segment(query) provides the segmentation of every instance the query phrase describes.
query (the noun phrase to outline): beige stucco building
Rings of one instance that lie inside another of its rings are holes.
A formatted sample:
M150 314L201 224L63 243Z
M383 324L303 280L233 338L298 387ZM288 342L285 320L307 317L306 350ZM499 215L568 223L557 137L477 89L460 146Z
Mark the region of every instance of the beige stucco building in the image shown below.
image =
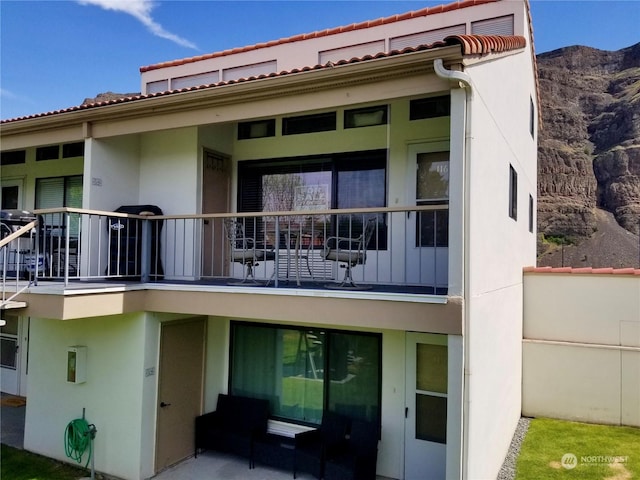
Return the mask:
M145 479L193 453L194 416L214 410L218 392L269 398L275 419L294 424L318 425L324 411L333 410L380 423L377 475L398 479L495 479L521 413L522 266L535 264L536 159L538 105L534 49L527 1L475 1L428 8L394 17L141 68L141 95L1 122L3 207L37 212L40 223L31 250L12 256L14 277L29 271L29 258L42 259L42 267L30 268L39 278L13 299L21 308L3 310L3 338L22 347L2 372L2 390L28 396L24 444L27 450L65 460L61 432L83 410L100 431L95 446L96 470L129 480ZM326 254L329 237L360 237L370 219L376 227L349 267ZM253 259L238 262L223 227L227 218L241 220ZM80 383L68 381L68 348L86 346L86 380ZM128 220L114 212L122 206L143 206ZM138 222L132 243L122 242L130 222ZM346 269L357 286L340 284ZM153 216L136 216L151 206L161 209Z

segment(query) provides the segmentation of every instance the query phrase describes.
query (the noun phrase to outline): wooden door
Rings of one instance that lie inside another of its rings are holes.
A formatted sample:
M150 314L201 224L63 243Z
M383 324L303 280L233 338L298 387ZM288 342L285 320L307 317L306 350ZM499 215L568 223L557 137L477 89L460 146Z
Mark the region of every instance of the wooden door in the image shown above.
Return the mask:
M230 159L220 154L205 149L203 161L202 213L225 213L229 211L230 165ZM225 238L222 219L209 219L204 221L203 232L202 276L216 276L225 275L227 269L224 256L225 246Z
M205 318L195 320L168 322L161 326L157 427L156 454L156 473L192 455L195 447L194 430L195 417L202 413L205 346Z

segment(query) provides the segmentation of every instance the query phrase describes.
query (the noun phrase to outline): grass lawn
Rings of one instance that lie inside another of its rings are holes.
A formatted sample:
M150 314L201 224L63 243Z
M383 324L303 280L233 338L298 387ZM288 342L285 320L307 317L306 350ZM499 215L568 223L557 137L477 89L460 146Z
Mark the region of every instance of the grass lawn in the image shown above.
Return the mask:
M84 477L90 477L90 471L60 462L51 459L2 444L0 454L0 478L4 480L75 480Z
M531 420L530 426L521 448L516 468L516 480L558 479L593 480L627 480L640 478L640 428L596 425L540 418Z

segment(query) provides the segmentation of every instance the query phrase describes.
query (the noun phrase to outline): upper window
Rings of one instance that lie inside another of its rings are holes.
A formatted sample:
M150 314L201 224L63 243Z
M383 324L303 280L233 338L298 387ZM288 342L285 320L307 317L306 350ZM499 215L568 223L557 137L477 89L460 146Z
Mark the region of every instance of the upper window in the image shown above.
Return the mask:
M283 135L289 135L329 131L336 130L336 112L327 112L325 113L315 114L291 117L283 118Z
M475 35L514 35L514 15L508 15L506 16L499 17L473 22L471 26L471 33Z
M534 103L532 97L530 97L530 123L529 127L532 138L535 138L535 108Z
M25 163L26 159L26 150L16 150L14 151L10 151L2 152L0 156L0 165L4 166L9 165L20 164Z
M63 144L62 147L62 158L80 157L84 155L84 142L75 142L77 143Z
M38 147L36 150L36 161L51 160L60 158L60 145L52 145L50 146Z
M440 117L450 115L450 98L448 94L447 96L430 97L412 100L410 102L410 120L415 120Z
M535 214L534 207L534 203L533 198L530 194L529 197L529 232L533 232L534 230L534 212Z
M163 80L154 81L146 83L146 94L152 94L162 92L169 90L169 82L167 78Z
M379 125L387 124L387 114L388 108L386 104L381 106L369 107L351 110L345 110L344 115L344 128L354 128Z
M509 216L515 220L517 220L517 173L515 169L510 164L509 169Z
M265 119L267 120L262 120L246 122L240 122L238 125L238 140L270 137L275 136L275 119Z
M323 412L327 410L345 415L351 418L379 422L381 402L381 336L376 334L309 328L283 327L233 322L231 334L230 368L230 394L270 400L271 413L275 418L302 423L321 424Z

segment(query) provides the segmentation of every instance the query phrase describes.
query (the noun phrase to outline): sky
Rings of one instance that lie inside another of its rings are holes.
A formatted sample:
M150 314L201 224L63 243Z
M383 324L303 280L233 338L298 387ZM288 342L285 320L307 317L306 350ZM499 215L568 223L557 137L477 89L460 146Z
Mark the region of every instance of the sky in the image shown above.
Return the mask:
M139 67L166 61L189 57L393 15L451 1L357 0L259 0L194 1L190 0L53 0L43 1L21 0L0 0L0 119L9 119L76 106L102 92L134 93L140 91ZM572 45L583 45L604 50L616 50L640 43L640 0L530 0L536 53L541 53Z

